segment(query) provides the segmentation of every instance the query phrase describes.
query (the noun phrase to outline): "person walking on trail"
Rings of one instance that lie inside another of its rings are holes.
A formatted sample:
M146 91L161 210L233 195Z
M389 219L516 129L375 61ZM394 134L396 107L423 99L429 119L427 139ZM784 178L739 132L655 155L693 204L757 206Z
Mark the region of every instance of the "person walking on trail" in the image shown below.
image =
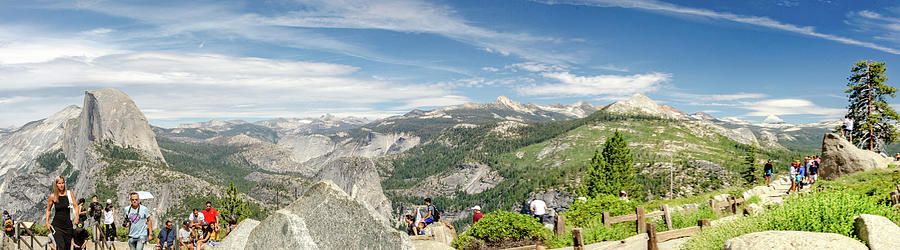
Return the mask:
M81 210L74 201L77 200L73 192L67 189L66 181L62 176L57 176L54 181L53 189L48 198L48 203L45 212L45 223L48 230L50 231L53 244L55 249L66 250L71 249L71 245L74 234L74 225L78 223L77 211ZM51 223L51 211L53 214Z
M773 167L772 160L768 160L766 164L764 166L764 179L767 187L769 186L771 182L771 178L773 173Z
M103 221L105 233L107 238L103 240L111 242L116 240L116 236L115 213L115 208L112 203L111 199L106 200L106 206L103 211L104 221Z
M483 216L483 213L481 213L481 207L477 205L472 208L474 213L473 218L473 224L477 223Z
M148 233L153 231L152 226L152 222L150 216L149 209L139 203L140 199L138 194L135 191L130 194L131 207L130 205L125 212L126 216L126 221L123 226L128 227L128 243L131 250L142 250L145 243L153 240L153 235Z
M429 224L436 222L440 219L440 213L436 206L432 204L431 199L429 198L425 198L425 204L427 207L427 214L423 221Z
M8 212L8 211L4 210L3 212L2 219L3 228L6 235L11 238L14 236L15 228L15 222Z
M841 131L842 136L845 138L849 137L849 139L848 140L852 142L852 137L853 123L854 123L853 119L848 116L850 115L845 115L843 119L842 120L843 123Z
M103 221L103 213L104 207L99 201L98 195L92 195L92 201L89 205L88 213L93 220L93 223L87 224L87 222L82 222L89 226L95 230L94 226L98 226L102 225ZM98 235L95 231L93 235Z
M789 178L791 182L791 187L787 190L787 194L789 194L796 189L796 182L797 168L799 164L799 160L796 161L791 163L791 167L789 169Z
M811 163L813 163L808 171L809 173L809 177L810 185L815 184L818 178L818 172L820 164L819 161L814 161ZM815 159L818 160L818 158Z
M542 223L544 223L547 210L546 203L542 200L534 198L533 198L531 202L530 203L530 210L534 216L536 218Z
M808 156L804 164L800 164L798 168L796 178L797 186L798 186L797 190L802 190L804 185L804 181L806 174L806 165L807 167L809 163L809 159Z

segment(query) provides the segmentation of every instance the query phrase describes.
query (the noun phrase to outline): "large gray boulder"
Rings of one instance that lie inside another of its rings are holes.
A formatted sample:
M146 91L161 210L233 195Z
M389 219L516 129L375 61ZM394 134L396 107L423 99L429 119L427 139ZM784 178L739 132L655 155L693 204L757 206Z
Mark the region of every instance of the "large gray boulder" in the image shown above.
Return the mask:
M900 228L890 220L884 217L875 215L863 214L855 218L855 227L858 237L867 242L869 249L875 250L900 249Z
M829 133L824 136L822 147L822 153L820 171L821 178L832 180L844 175L856 172L888 167L888 159L883 157L876 152L859 149L837 134Z
M258 226L261 222L251 219L246 219L237 225L237 227L224 238L217 247L216 249L223 250L240 250L244 249L247 242L250 234L254 228Z
M786 249L806 250L811 249L824 250L828 249L843 250L864 250L868 249L865 245L858 241L843 235L832 233L821 233L797 231L766 231L742 235L726 241L724 249L729 250Z
M442 220L437 223L433 223L429 225L425 228L426 235L433 236L434 241L438 242L447 246L451 246L453 241L457 239L457 233L453 226L446 221Z
M325 180L314 185L292 204L285 208L277 211L265 219L250 234L245 249L358 249L362 247L366 249L414 249L412 243L405 233L393 229L385 218L369 205L349 196L338 186L330 180Z

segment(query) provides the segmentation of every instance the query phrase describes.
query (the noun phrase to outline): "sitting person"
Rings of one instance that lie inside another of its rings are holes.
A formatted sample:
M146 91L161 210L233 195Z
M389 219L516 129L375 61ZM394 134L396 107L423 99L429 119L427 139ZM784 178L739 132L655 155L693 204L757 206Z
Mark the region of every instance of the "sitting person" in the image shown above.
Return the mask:
M226 228L226 232L225 236L229 235L236 227L237 225L237 219L235 215L230 215L226 220L228 224L228 225Z
M426 223L423 221L418 224L418 235L426 235L425 231Z
M210 236L207 245L214 247L218 245L219 241L219 237L218 236L220 229L220 228L217 223L218 222L211 222L210 227L209 225L210 231Z
M189 229L190 223L189 221L185 221L182 223L183 227L178 231L178 236L180 244L180 250L192 250L194 249L194 245L191 238L191 230Z
M157 249L174 250L176 234L171 221L166 221L165 226L159 233L157 237L158 241L157 245Z
M209 247L208 243L210 242L212 231L210 225L206 224L207 225L202 225L202 232L200 235L199 239L196 240L196 249L200 250L204 249L208 249Z
M405 222L407 226L406 229L406 231L409 236L413 236L417 235L416 231L417 231L416 227L414 223L414 217L411 215L406 215L405 218Z
M193 209L193 213L189 215L189 220L191 224L190 227L193 229L200 229L201 227L202 226L207 224L205 220L204 216L201 212L200 214L197 208Z

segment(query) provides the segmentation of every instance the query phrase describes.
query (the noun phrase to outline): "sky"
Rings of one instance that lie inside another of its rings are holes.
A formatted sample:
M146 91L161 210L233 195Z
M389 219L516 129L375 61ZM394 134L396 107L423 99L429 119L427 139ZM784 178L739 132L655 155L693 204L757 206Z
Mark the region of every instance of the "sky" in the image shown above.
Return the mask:
M13 127L50 116L69 105L82 105L84 89L117 88L129 94L154 126L172 127L181 123L218 119L260 120L281 117L317 117L325 114L377 118L469 102L493 102L501 94L519 102L607 104L641 92L660 103L691 113L703 111L717 117L759 122L784 120L793 124L837 120L847 107L846 88L851 66L860 59L886 62L888 79L893 77L900 54L900 1L779 0L739 1L577 0L434 1L280 0L252 1L16 1L0 0L0 127Z

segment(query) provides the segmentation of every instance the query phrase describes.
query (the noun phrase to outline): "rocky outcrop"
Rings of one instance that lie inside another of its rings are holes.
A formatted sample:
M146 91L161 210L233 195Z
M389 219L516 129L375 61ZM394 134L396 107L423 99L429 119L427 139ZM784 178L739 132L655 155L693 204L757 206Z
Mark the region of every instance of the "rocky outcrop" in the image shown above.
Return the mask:
M453 241L458 237L457 233L455 229L451 224L444 220L442 220L437 223L433 223L425 227L425 234L429 236L433 236L434 240L435 241L447 246L451 246Z
M829 133L824 136L822 144L822 151L820 171L821 178L832 180L843 175L866 170L887 168L888 164L888 159L883 157L875 152L859 149L846 140L835 134Z
M240 250L244 249L249 238L249 236L253 229L258 226L261 222L251 219L246 219L238 224L236 228L227 235L219 244L216 249L225 250Z
M833 233L820 233L796 231L766 231L742 235L731 239L726 242L724 248L726 250L746 250L769 249L795 249L800 250L813 249L856 250L864 250L868 249L865 245L849 237Z
M363 245L368 249L414 249L412 243L406 234L392 228L386 219L381 216L369 205L349 196L333 182L327 180L315 184L296 201L288 207L276 211L254 228L251 233L244 249L356 249Z
M120 147L137 149L146 157L151 160L165 162L157 143L156 138L146 118L127 94L119 90L106 88L108 89L90 90L85 92L84 104L81 114L76 120L72 120L67 126L68 133L66 134L63 149L70 161L78 168L88 167L87 151L93 149L95 143L102 143L109 142Z
M377 211L379 215L384 216L385 219L391 218L391 201L384 194L376 167L371 159L361 158L342 158L332 162L321 170L314 178L315 182L328 180L331 181L352 197L369 205Z
M900 228L890 220L881 216L866 214L861 214L855 218L855 230L860 239L864 240L867 244L870 250L877 250L900 249Z
M415 240L413 241L412 241L414 246L416 250L453 250L455 249L451 247L436 241L430 240Z
M73 105L68 107L45 119L31 122L5 136L3 141L0 141L0 176L5 175L8 171L23 168L31 165L36 158L42 154L55 149L61 148L63 139L66 133L65 125L71 120L77 118L81 112L81 108ZM0 187L0 193L4 193L2 187Z
M574 200L571 194L566 193L556 190L550 190L544 192L534 193L530 194L526 200L522 203L514 204L512 208L515 211L519 211L523 213L530 213L528 201L529 202L533 199L539 199L545 202L549 210L548 212L555 216L556 214L563 213L569 208L569 206Z

